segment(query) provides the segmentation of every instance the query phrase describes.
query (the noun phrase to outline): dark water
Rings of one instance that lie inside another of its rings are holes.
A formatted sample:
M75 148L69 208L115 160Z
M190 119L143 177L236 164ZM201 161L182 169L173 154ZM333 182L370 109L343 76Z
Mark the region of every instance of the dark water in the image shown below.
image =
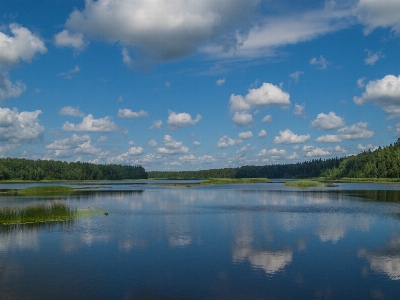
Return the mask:
M109 214L62 223L0 227L0 299L399 299L400 291L400 184L339 184L333 187L302 189L286 188L280 183L217 186L167 187L148 182L139 183L123 182L118 184L74 183L74 187L83 188L78 194L58 197L0 197L0 206L25 205L44 202L61 201L78 208L99 208ZM0 185L0 189L8 189L10 185ZM12 188L24 187L14 184Z

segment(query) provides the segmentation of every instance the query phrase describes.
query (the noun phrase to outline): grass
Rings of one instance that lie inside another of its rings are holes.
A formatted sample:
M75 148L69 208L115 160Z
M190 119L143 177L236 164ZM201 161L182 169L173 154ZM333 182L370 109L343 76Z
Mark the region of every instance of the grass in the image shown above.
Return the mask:
M24 189L10 190L6 192L5 193L5 194L10 195L16 195L31 196L52 195L61 195L71 193L75 190L74 189L70 187L64 186L34 186L36 187L31 187Z
M400 182L400 178L341 178L337 180L341 182L367 182L384 183L398 183Z
M0 208L0 224L7 225L17 224L34 223L44 222L65 221L71 220L77 218L77 209L69 207L63 203L57 203L57 202L50 205L45 205L41 204L29 206L19 207L6 207Z
M300 180L296 181L289 181L284 183L285 186L296 187L306 188L309 187L314 187L325 186L325 183L317 181L311 180Z
M270 181L269 179L265 178L232 178L213 178L206 180L201 183L203 185L213 185L230 184L249 183L269 183Z

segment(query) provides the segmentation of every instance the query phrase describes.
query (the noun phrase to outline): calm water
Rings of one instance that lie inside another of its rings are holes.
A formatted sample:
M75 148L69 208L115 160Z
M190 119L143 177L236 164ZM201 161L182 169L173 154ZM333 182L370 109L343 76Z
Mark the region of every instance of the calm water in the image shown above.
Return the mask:
M0 227L0 299L399 299L400 289L400 201L400 184L341 184L331 187L304 189L286 188L280 183L215 186L169 187L156 185L152 182L121 182L116 184L78 183L70 185L84 189L79 194L60 197L0 197L0 206L26 205L57 200L78 208L98 208L109 214L65 223L10 227ZM10 185L0 185L0 189L8 189ZM11 185L15 189L25 185Z

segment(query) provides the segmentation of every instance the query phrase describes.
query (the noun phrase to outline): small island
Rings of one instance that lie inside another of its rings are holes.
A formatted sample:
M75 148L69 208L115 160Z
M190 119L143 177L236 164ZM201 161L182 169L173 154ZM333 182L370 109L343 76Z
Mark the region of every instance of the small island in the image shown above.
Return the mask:
M288 181L284 183L284 186L295 187L304 188L315 187L319 187L327 185L323 182L311 180L297 180L295 181Z

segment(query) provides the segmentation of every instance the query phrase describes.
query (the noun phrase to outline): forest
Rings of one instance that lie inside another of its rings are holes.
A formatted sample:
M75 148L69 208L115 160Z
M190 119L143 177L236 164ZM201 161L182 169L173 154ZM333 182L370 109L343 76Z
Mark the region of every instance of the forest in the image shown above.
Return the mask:
M35 181L44 180L111 180L134 179L148 179L148 174L142 166L127 166L111 164L112 165L106 165L78 162L67 162L48 160L32 160L21 158L0 158L0 180L31 180Z

